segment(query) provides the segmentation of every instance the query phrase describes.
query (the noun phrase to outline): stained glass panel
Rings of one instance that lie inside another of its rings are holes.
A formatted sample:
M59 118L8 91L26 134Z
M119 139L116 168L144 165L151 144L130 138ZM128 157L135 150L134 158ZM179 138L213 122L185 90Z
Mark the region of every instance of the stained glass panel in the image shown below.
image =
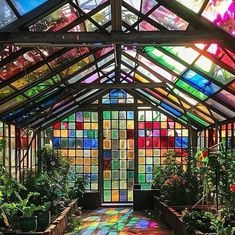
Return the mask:
M13 11L9 6L7 2L4 0L0 0L0 6L1 4L0 13L0 28L2 28L17 19L17 18Z
M103 111L103 176L103 202L131 202L133 199L132 190L134 182L134 111Z
M92 190L98 190L98 112L78 112L65 119L60 122L58 122L53 125L53 145L55 149L65 150L66 155L65 155L74 167L75 172L78 176L82 176L87 178L89 182L87 189Z
M153 169L154 165L159 164L163 164L166 151L169 150L173 150L177 153L179 160L180 158L181 163L185 164L185 157L187 156L188 142L188 129L168 118L164 115L157 111L146 110L138 111L138 181L142 188L150 188L153 180Z

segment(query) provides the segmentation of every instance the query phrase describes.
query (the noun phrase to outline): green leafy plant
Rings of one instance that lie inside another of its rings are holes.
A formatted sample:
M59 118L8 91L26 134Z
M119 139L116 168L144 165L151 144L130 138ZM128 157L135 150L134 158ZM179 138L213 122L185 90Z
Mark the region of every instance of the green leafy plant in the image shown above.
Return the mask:
M88 181L82 177L77 177L77 178L74 183L75 184L72 184L69 188L69 198L72 199L77 199L82 197L85 192L86 185L88 184Z
M183 173L183 169L181 164L179 164L176 160L177 155L176 154L174 151L168 151L165 155L166 158L163 165L156 165L154 166L153 177L153 184L156 188L160 188L167 179L174 175L180 175Z
M214 217L214 216L211 212L199 211L192 211L190 212L186 210L185 209L182 213L182 219L185 223L186 224L186 228L191 231L194 230L199 230L204 233L207 233L214 232L216 231L212 228L211 227L211 222Z

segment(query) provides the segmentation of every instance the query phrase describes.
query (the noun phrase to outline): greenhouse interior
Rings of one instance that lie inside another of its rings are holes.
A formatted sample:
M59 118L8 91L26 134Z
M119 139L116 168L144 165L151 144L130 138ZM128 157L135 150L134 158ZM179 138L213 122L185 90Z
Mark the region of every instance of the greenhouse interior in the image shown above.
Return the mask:
M105 235L145 234L154 235L190 235L194 234L235 235L235 39L235 0L29 0L0 0L0 210L0 234L15 234L58 235L64 234Z

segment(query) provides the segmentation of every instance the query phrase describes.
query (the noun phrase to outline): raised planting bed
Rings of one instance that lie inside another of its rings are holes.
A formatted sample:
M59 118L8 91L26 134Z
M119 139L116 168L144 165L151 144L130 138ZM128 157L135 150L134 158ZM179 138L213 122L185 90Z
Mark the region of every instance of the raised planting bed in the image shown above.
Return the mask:
M188 231L185 224L182 220L181 217L181 213L175 209L167 205L161 201L160 201L158 197L154 197L154 208L155 212L159 213L163 221L174 231L176 235L203 235L203 233L199 231Z
M3 231L3 234L6 235L10 235L14 234L19 235L27 235L25 234L32 235L60 235L64 234L65 231L71 215L76 212L78 206L77 204L77 200L75 200L71 202L60 214L49 226L45 231L39 232L29 232L11 231Z

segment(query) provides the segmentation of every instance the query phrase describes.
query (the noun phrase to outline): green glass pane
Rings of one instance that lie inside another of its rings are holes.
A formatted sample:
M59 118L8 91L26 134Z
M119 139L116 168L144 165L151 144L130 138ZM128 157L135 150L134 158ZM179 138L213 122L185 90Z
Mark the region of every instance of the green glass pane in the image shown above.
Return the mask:
M144 49L147 54L155 60L160 63L164 66L171 70L180 75L181 74L185 71L186 67L170 57L158 50L154 47L145 47Z
M97 112L93 112L91 113L92 117L91 118L92 122L98 122L98 113Z
M126 121L124 120L120 120L119 123L120 129L126 129Z
M119 164L119 160L112 160L112 168L115 169L119 169L120 165Z
M119 159L119 151L117 150L112 150L112 158L115 159Z
M89 112L85 112L83 113L84 121L90 121L90 119L91 113Z
M127 154L126 150L120 150L120 159L126 159L126 154Z
M197 122L205 126L209 126L209 124L200 118L193 114L189 112L187 112L187 115L193 119Z
M75 166L75 172L78 173L83 173L83 166Z
M141 189L146 190L152 189L151 188L151 183L144 183L142 184L141 185Z
M104 201L106 202L110 202L111 200L111 191L109 190L104 190Z
M127 189L127 185L126 181L122 180L120 182L120 189Z
M112 130L112 139L118 139L119 136L118 135L119 131L118 133L118 130Z
M128 179L133 179L134 181L134 171L128 171Z
M118 180L119 178L119 171L117 170L113 170L112 173L112 179L113 179L116 180L114 179Z
M111 189L111 181L104 180L103 185L104 183L104 189Z
M94 173L98 173L98 166L92 166L91 168L91 172Z
M115 189L119 189L119 181L112 181L112 188Z
M133 170L134 168L134 160L128 160L128 169L131 170L129 169Z
M112 111L112 119L118 119L118 111Z
M145 182L145 174L138 174L138 179L139 183L141 183Z
M177 86L183 89L194 96L200 99L200 100L204 100L208 97L206 95L199 91L194 88L188 84L183 81L179 79L176 83Z
M34 87L30 89L25 92L24 94L28 96L28 97L32 97L36 95L38 92L36 88L37 87Z
M110 111L104 111L103 114L103 119L110 120L111 118L111 116Z

